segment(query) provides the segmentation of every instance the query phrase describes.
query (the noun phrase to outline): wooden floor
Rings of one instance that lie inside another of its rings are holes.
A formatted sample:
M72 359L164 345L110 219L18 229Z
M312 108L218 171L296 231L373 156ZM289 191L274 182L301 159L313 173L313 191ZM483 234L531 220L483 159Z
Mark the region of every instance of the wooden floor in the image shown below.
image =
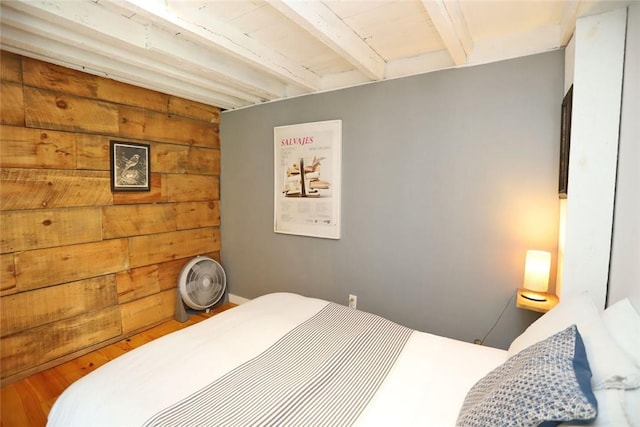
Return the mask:
M41 427L46 425L48 413L58 396L73 382L111 360L127 352L159 337L199 322L236 305L228 303L211 310L211 312L192 315L188 321L184 323L172 320L159 325L153 328L111 345L37 374L31 376L21 381L0 388L0 426L5 427Z

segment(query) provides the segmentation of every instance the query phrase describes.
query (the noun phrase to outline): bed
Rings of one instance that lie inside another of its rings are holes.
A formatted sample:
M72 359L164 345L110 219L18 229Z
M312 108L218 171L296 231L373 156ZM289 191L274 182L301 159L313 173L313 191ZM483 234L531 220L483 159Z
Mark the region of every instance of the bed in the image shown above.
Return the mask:
M413 426L556 425L562 421L593 421L598 425L625 426L640 422L640 316L627 299L602 312L597 310L586 293L565 301L533 324L505 350L476 345L405 328L381 317L330 302L288 293L267 294L182 330L153 341L114 360L72 384L57 400L49 415L48 426L282 426Z

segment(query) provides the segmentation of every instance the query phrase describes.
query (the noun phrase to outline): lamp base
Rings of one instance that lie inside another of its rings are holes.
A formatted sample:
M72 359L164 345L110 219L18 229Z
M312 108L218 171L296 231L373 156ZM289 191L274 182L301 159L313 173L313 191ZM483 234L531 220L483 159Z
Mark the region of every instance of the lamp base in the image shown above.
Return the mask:
M542 295L538 295L526 294L524 292L520 295L524 298L531 301L542 302L548 301L547 300L547 298Z
M557 305L559 301L557 296L553 293L532 291L524 288L519 288L517 292L516 305L517 307L542 313L544 313L550 310Z

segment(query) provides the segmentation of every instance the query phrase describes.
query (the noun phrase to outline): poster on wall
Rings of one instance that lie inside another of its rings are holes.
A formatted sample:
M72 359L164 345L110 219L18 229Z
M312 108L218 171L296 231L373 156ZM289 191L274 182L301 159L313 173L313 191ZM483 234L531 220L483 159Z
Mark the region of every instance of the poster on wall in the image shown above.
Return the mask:
M342 124L341 120L326 121L275 127L274 132L274 232L279 233L334 239L340 239L340 197Z
M150 191L150 157L149 152L150 148L150 144L144 144L110 140L111 162L111 188L112 192L121 191Z

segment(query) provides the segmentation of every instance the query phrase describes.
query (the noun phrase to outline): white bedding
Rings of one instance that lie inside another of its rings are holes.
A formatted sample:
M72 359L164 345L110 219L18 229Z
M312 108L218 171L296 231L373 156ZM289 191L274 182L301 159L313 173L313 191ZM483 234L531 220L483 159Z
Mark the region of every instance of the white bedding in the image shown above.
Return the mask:
M153 415L205 386L239 365L259 355L289 331L322 310L329 302L287 293L277 293L263 296L185 329L163 337L128 353L103 366L70 386L56 402L49 415L48 425L64 427L81 426L140 426ZM507 351L467 343L416 331L412 334L388 375L354 425L361 426L400 425L454 426L460 408L467 392L479 379L507 359Z

